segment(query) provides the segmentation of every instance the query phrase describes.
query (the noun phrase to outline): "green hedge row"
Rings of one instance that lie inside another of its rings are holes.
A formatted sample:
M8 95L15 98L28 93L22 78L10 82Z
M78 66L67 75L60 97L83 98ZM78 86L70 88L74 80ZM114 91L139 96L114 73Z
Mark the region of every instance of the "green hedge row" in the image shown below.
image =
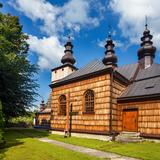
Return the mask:
M25 127L26 128L34 126L33 125L33 118L35 118L31 115L29 116L23 116L22 118L22 116L14 118L12 118L9 122L9 126L7 127Z

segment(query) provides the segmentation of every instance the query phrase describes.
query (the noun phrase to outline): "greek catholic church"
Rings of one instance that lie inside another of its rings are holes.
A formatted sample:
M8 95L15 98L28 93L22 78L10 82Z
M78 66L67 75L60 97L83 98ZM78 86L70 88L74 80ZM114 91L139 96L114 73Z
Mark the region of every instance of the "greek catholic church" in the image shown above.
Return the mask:
M103 135L110 135L120 133L124 131L131 132L136 132L140 133L140 136L147 137L153 137L160 138L160 64L155 63L154 59L156 55L156 47L154 47L150 31L146 25L141 41L140 47L137 52L138 59L136 64L125 65L120 67L117 65L118 59L114 50L114 44L111 35L109 35L105 45L106 50L102 60L96 60L91 62L87 65L80 69L79 69L74 65L76 61L73 55L73 45L70 38L65 45L64 55L61 60L62 65L52 69L52 81L50 85L52 90L50 124L50 129L54 131L70 132L75 133L83 133Z

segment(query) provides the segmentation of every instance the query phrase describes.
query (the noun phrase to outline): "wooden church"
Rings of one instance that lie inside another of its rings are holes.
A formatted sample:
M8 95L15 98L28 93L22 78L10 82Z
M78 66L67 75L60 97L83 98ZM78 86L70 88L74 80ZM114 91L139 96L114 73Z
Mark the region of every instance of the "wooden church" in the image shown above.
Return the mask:
M52 92L52 99L50 125L51 130L56 131L94 134L103 135L111 135L116 133L120 133L124 131L131 132L138 132L141 136L148 137L155 137L160 138L160 64L154 63L154 60L156 51L156 47L153 47L152 36L146 24L141 41L141 45L137 52L138 60L136 64L131 64L119 67L117 65L117 58L114 49L114 44L111 35L108 36L105 47L106 49L104 58L101 60L97 60L93 61L81 69L76 68L74 65L76 61L73 55L72 47L73 48L70 38L65 45L64 55L61 60L62 65L52 69L52 81L50 85Z

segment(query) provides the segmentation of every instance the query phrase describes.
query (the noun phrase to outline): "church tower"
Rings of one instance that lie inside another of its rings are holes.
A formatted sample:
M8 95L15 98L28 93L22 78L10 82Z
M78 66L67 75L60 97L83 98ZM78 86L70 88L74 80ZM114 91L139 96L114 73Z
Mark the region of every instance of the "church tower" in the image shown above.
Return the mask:
M115 54L114 47L115 46L112 39L111 34L112 33L109 33L108 38L105 45L106 51L105 52L105 56L102 61L105 65L109 66L114 68L117 67L117 58Z
M62 64L62 65L53 69L52 70L52 80L50 80L54 83L63 78L67 76L77 70L77 69L74 65L76 61L74 57L73 58L73 53L72 49L73 47L70 37L68 37L67 43L64 45L65 49L64 53L65 53L61 60Z
M152 44L154 43L151 41L153 36L150 33L150 29L149 31L146 23L145 27L145 31L144 29L143 36L141 38L141 46L138 51L138 58L140 66L143 69L145 69L149 67L153 64L153 61L155 57L156 47L155 48Z

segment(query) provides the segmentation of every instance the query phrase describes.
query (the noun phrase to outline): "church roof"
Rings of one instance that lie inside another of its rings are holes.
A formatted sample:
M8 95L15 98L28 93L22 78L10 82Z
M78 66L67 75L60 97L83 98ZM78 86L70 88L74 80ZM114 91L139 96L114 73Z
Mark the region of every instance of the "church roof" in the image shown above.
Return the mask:
M141 69L137 75L137 76L134 82L130 85L128 87L118 99L120 100L118 101L129 100L134 100L150 97L154 97L156 98L157 96L160 97L160 64L153 64L152 66L146 69Z
M51 108L46 108L43 110L35 113L38 114L44 114L51 113Z
M95 60L93 61L82 68L76 71L62 79L61 79L55 83L57 84L65 82L76 79L89 75L93 74L94 73L98 73L107 69L108 67L106 65L105 66L101 60ZM122 75L124 77L129 80L133 77L135 72L137 68L137 64L128 64L130 65L121 66L123 67L118 67L116 71Z

